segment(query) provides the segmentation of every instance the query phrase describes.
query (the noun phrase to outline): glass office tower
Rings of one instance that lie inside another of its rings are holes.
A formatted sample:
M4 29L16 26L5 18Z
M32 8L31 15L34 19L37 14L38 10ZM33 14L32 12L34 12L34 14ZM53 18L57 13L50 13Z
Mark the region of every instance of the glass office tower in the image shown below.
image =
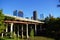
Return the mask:
M23 17L23 12L22 11L18 11L18 17Z
M17 10L14 10L13 12L13 16L17 16Z
M33 19L36 20L37 20L37 11L33 11Z

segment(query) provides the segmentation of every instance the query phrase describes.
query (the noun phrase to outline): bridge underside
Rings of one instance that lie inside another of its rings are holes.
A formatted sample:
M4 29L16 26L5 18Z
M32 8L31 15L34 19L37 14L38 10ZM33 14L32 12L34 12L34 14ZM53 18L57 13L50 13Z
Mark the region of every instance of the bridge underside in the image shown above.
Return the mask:
M15 35L18 37L22 37L23 39L25 35L28 39L29 38L31 30L33 29L34 31L34 36L36 36L38 28L37 30L37 27L40 27L41 30L41 27L42 23L36 23L30 22L18 21L5 21L6 28L5 32L6 30L6 33L10 33L9 32L11 33L10 35L6 34L8 36L12 37L12 36L12 32L14 36ZM3 35L2 36L3 38Z

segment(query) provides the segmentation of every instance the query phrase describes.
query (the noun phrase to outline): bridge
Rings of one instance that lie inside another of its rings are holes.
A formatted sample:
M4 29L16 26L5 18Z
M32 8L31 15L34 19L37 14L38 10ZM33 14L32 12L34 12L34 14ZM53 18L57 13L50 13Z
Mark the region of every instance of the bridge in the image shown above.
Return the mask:
M4 22L6 25L6 31L7 33L9 29L10 30L11 34L10 37L12 37L12 33L13 31L15 36L16 32L15 34L16 31L15 31L17 28L17 34L19 38L20 34L19 34L21 30L21 36L23 39L24 33L24 31L23 31L25 27L26 31L26 37L29 38L29 33L28 35L29 31L29 27L33 27L34 27L35 35L37 30L37 25L41 26L41 25L45 23L37 20L28 19L20 17L12 16L8 15L4 15L7 16L15 18L15 20L5 20ZM18 24L17 25L17 26L14 25ZM33 26L33 25L34 25L35 26ZM9 27L10 27L11 28L9 28ZM7 34L6 33L6 35L7 35Z

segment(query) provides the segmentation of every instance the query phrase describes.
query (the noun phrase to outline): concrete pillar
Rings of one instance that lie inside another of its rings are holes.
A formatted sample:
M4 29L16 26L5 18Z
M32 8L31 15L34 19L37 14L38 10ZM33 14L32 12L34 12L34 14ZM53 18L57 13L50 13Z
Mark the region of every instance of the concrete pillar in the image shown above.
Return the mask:
M8 28L8 24L6 24L6 35L7 37Z
M6 32L8 32L8 26L6 26Z
M22 26L22 39L23 37L23 24Z
M11 23L11 27L10 31L11 33L10 37L12 37L13 27L13 23Z
M35 36L37 31L36 25L35 23Z
M28 24L26 24L26 34L27 38L29 38L28 33Z
M17 31L18 34L18 38L19 36L19 25L18 28L18 33Z
M3 37L3 32L2 34L2 39Z

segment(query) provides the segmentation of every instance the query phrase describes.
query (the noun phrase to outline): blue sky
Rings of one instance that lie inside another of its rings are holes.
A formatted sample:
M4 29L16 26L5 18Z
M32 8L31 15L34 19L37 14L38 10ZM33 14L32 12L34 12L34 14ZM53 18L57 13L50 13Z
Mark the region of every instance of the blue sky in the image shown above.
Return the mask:
M51 14L55 17L60 17L60 8L56 6L58 5L56 4L59 4L58 0L0 0L0 9L3 9L3 12L4 14L13 15L13 11L15 10L19 10L17 11L22 10L24 14L24 17L29 17L29 18L33 15L33 11L36 10L38 14L38 18L40 18L40 14L42 14L43 13L45 18L47 16L50 14Z

